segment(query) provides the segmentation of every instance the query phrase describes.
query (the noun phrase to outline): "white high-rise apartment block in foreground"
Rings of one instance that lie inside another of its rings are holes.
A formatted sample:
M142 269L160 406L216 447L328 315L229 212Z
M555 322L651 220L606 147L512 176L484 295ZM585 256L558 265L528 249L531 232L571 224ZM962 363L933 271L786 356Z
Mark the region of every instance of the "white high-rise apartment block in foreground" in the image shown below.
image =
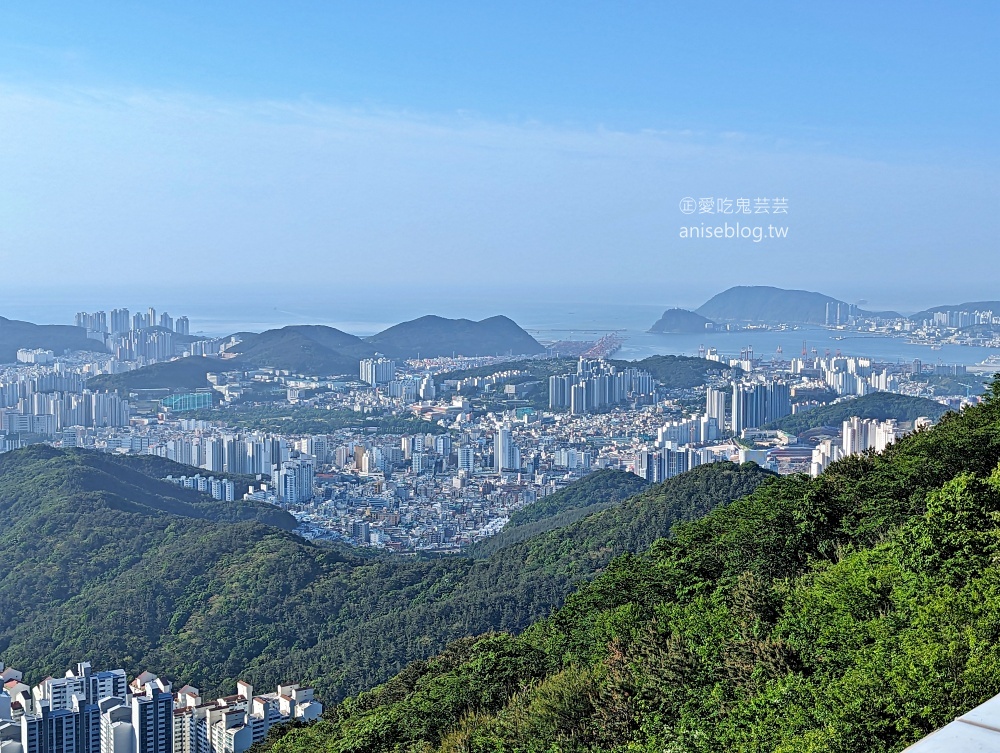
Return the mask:
M813 450L810 473L814 477L820 475L827 466L844 457L863 453L872 448L880 454L902 434L894 420L881 421L852 417L842 423L842 439L839 445L833 440L827 439L819 443Z
M324 707L314 698L312 689L293 684L279 685L275 693L255 694L252 684L237 682L237 694L213 700L203 698L197 688L187 685L173 693L170 683L147 671L128 683L122 669L94 673L88 663L82 663L61 678L48 677L32 689L23 683L21 672L0 665L0 753L242 753L264 739L272 725L293 720L308 722L318 719Z

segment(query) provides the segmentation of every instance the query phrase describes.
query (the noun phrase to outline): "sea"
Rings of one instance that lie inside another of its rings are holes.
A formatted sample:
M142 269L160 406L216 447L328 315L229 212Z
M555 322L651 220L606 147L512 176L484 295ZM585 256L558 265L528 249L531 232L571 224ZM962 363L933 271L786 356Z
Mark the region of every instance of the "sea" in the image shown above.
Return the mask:
M867 356L880 362L977 365L990 357L1000 358L1000 349L946 344L938 349L907 342L905 338L839 331L816 326L802 326L779 330L746 330L691 334L653 334L648 331L666 307L662 304L582 296L577 300L563 292L559 296L483 294L465 291L453 294L427 293L420 290L384 292L374 285L370 290L353 290L349 296L342 293L291 295L274 295L258 290L195 294L174 292L146 295L132 289L119 297L96 291L45 298L11 296L0 302L0 316L48 324L72 324L77 311L109 310L124 305L134 313L151 305L174 316L187 315L192 333L216 338L238 332L252 332L298 324L327 325L358 336L369 336L400 322L431 314L452 318L480 319L500 314L509 317L540 341L594 340L613 331L625 340L615 357L632 361L660 354L693 355L710 348L733 358L749 347L757 359L787 359L803 354Z

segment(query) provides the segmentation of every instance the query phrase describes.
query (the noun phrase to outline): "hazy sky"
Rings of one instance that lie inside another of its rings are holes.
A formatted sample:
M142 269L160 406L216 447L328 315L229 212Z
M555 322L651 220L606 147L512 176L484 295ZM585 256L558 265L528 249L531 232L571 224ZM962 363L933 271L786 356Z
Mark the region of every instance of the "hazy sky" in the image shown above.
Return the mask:
M731 284L767 284L815 289L848 299L900 307L1000 296L1000 146L1000 3L893 3L499 3L250 3L25 3L0 9L0 253L7 287L51 288L220 284L228 294L262 285L284 297L297 287L360 285L376 289L520 291L558 285L585 296L694 305ZM678 204L683 199L786 198L785 215L684 215ZM787 226L788 238L772 240L680 238L682 225Z

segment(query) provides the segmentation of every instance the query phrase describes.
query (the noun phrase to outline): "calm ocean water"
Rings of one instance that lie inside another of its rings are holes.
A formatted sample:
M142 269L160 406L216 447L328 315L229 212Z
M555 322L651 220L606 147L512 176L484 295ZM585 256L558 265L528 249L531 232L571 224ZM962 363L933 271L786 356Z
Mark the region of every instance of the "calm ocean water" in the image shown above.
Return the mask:
M72 323L76 310L108 310L122 304L134 312L151 304L176 316L188 315L192 332L218 337L240 331L257 331L296 324L324 324L360 336L371 335L394 324L428 314L475 319L501 314L508 316L540 340L592 340L613 330L627 339L616 357L635 360L657 354L697 355L702 346L736 357L744 347L752 347L756 357L797 357L805 346L808 352L866 356L889 362L905 362L919 359L925 363L976 364L991 355L1000 355L1000 349L948 346L936 350L899 339L844 333L813 327L779 331L748 331L690 335L656 335L646 332L666 308L663 304L610 302L601 300L554 301L548 296L479 296L466 291L456 294L391 293L356 291L349 298L339 294L302 296L289 303L290 295L280 304L252 290L245 296L231 295L232 300L220 301L218 295L151 295L146 302L132 290L126 297L95 293L49 300L9 298L3 302L0 315L42 323Z

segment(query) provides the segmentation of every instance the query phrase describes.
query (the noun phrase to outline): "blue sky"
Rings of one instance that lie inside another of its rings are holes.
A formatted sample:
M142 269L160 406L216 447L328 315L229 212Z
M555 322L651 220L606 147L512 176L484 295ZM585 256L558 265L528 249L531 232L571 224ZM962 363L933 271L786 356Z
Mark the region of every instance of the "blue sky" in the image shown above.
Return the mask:
M583 293L696 303L731 284L778 284L898 305L997 296L999 219L1000 4L812 3L470 3L37 3L0 8L0 257L11 272L62 284L149 283L151 267L160 285L189 279L192 266L207 265L237 284L274 283L276 261L287 260L288 288L301 284L376 278L385 286L575 287ZM773 243L680 239L678 199L686 197L788 197L788 238Z

